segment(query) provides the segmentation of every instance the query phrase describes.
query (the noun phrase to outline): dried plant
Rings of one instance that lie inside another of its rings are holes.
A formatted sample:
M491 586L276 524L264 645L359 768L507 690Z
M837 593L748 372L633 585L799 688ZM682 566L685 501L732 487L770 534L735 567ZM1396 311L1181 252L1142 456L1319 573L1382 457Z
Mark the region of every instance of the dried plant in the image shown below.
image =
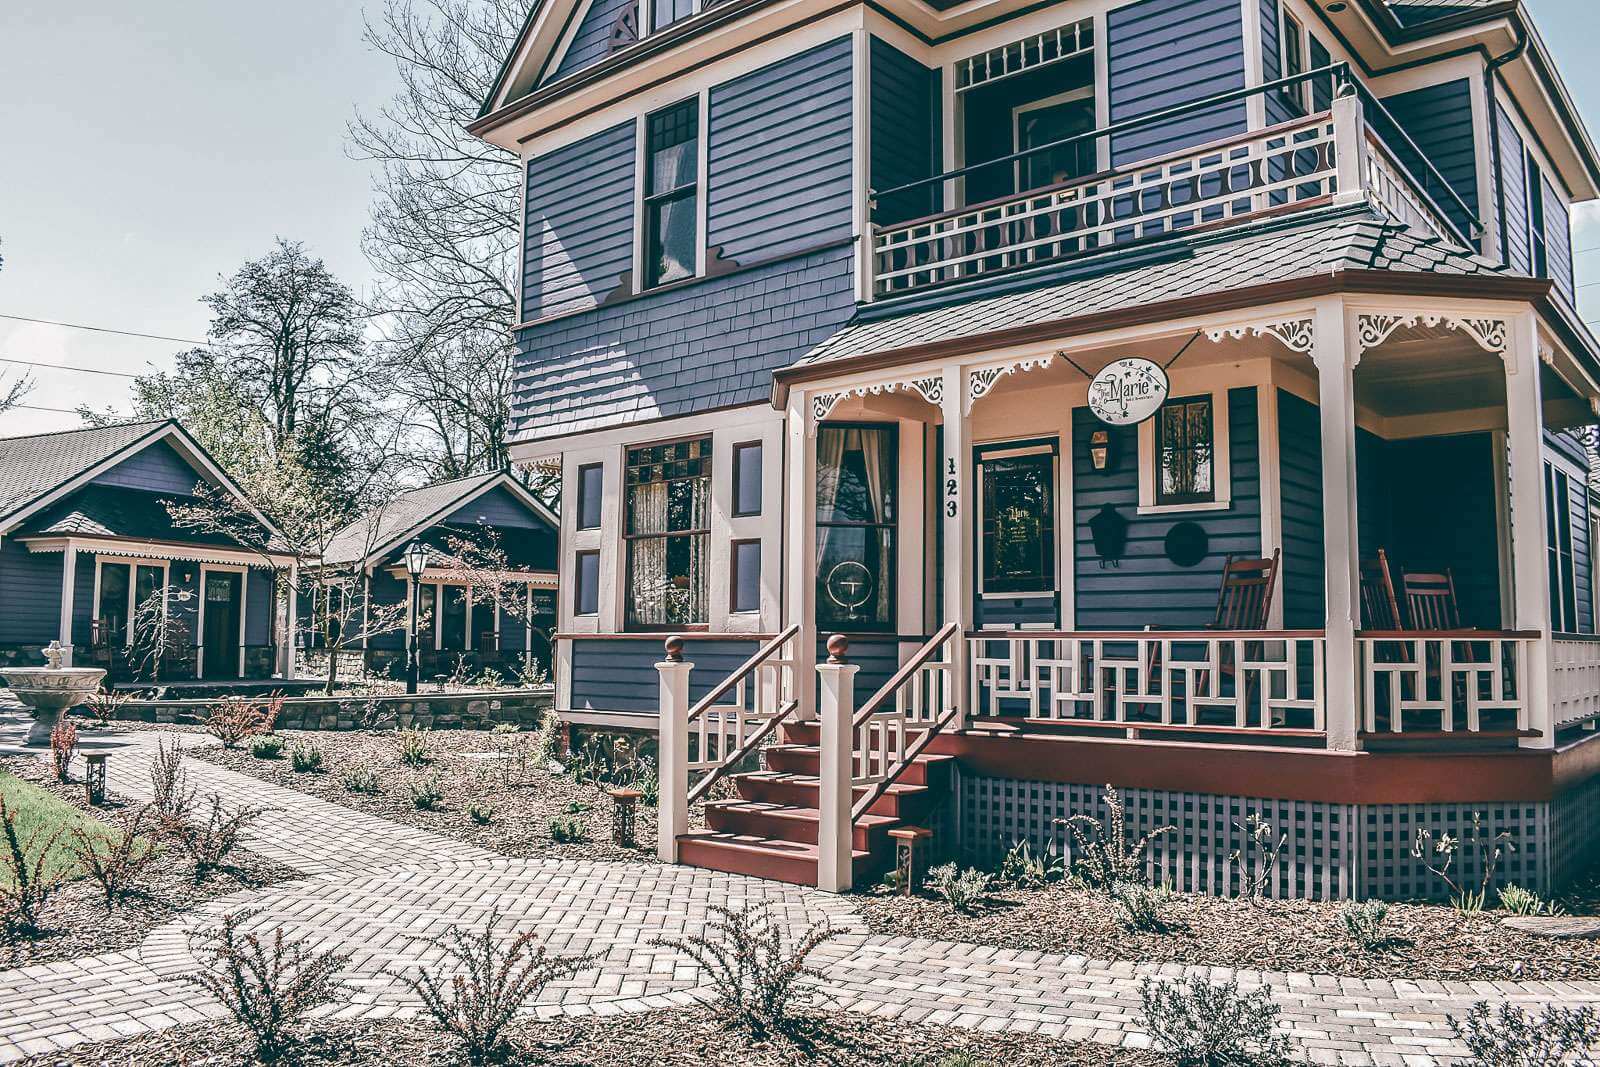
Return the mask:
M40 932L39 913L44 905L63 883L63 876L49 860L55 845L64 832L64 827L50 828L42 825L33 830L25 842L21 839L17 826L17 813L9 808L4 797L0 794L0 833L5 839L6 851L0 858L10 875L9 884L0 878L0 921L7 933L27 937Z
M1258 813L1252 811L1242 824L1235 821L1234 826L1243 836L1241 846L1229 854L1229 864L1237 868L1241 894L1252 907L1264 895L1278 866L1280 856L1287 840L1287 833L1279 833L1274 844L1274 827Z
M158 741L157 750L149 771L153 797L152 805L169 828L179 826L189 818L198 790L188 784L187 774L183 767L183 755L179 743L175 740L171 742Z
M96 725L103 728L111 726L118 717L122 708L134 698L133 694L109 689L102 689L87 697L83 706L88 710Z
M444 796L437 778L431 776L423 780L411 783L409 787L410 798L415 808L426 811L437 811L442 805Z
M1550 1006L1542 1016L1536 1016L1506 1002L1493 1011L1486 1000L1473 1005L1465 1019L1450 1018L1451 1029L1470 1052L1469 1067L1556 1067L1568 1063L1590 1064L1595 1061L1584 1054L1600 1050L1600 1013L1592 1006L1569 1008Z
M401 728L396 735L396 741L399 759L403 764L415 768L422 766L432 761L429 731L425 728Z
M1368 950L1380 947L1388 941L1388 935L1384 928L1389 906L1381 900L1347 901L1339 907L1338 915L1347 935L1363 948Z
M91 833L80 827L73 828L68 849L83 872L99 886L105 899L106 910L110 912L117 902L125 898L159 853L150 836L158 832L160 819L150 805L138 810L118 834L108 836Z
M1223 984L1214 984L1193 976L1184 984L1144 978L1139 987L1146 1028L1156 1048L1169 1054L1179 1067L1243 1067L1287 1064L1293 1047L1288 1036L1277 1024L1280 1009L1264 987L1242 993L1235 978Z
M771 916L770 905L764 902L733 909L716 903L708 906L710 916L703 932L679 938L655 938L650 944L677 949L695 961L711 981L715 1008L728 1024L739 1026L759 1039L775 1033L793 1033L794 1011L810 1000L804 980L820 978L820 973L805 962L813 951L836 934L825 922L812 925L791 943Z
M975 868L959 869L956 863L947 863L927 870L923 883L955 910L964 913L972 913L987 895L990 884L990 876Z
M1517 850L1513 835L1508 831L1502 831L1490 838L1483 825L1480 813L1474 811L1470 831L1461 838L1446 833L1436 839L1430 830L1418 827L1412 851L1413 857L1421 860L1425 868L1445 883L1449 891L1451 904L1461 914L1474 914L1481 912L1499 863L1505 852ZM1474 845L1478 851L1481 878L1475 889L1465 885L1464 871L1456 871L1454 864L1463 845Z
M334 1000L347 989L335 976L348 957L333 951L313 951L306 941L286 942L281 927L273 931L270 943L264 943L254 932L241 934L238 928L255 913L238 912L225 915L221 929L208 934L196 949L205 969L183 977L222 1003L235 1020L252 1034L256 1058L264 1063L276 1062L295 1047L293 1028L312 1008Z
M341 786L347 791L360 794L375 794L381 791L381 784L375 772L365 768L356 768L342 774L339 779Z
M1153 840L1177 829L1170 825L1159 827L1130 844L1127 837L1125 809L1118 790L1108 783L1102 795L1109 815L1105 822L1088 815L1076 815L1056 822L1067 826L1072 834L1076 856L1073 868L1086 885L1111 893L1118 884L1131 882L1146 883L1146 851Z
M220 740L224 748L233 749L246 738L270 733L275 724L283 699L280 695L265 703L258 703L242 698L230 698L211 706L204 729Z
M440 977L421 969L400 976L416 994L441 1030L458 1040L469 1063L477 1065L500 1061L509 1050L504 1032L524 1006L553 981L567 978L594 965L593 957L552 957L531 931L504 940L499 934L500 913L492 911L480 932L453 926L444 937L420 939L444 953L446 974Z
M548 823L548 832L553 841L560 843L581 843L589 839L585 821L580 815L570 814L551 817Z
M71 765L76 756L78 745L78 733L75 725L64 719L54 726L49 737L53 768L57 779L62 782L68 782Z
M1161 912L1173 894L1164 886L1155 886L1134 882L1122 882L1112 887L1110 893L1121 920L1128 929L1142 932L1165 933L1169 929Z
M208 811L203 819L191 819L185 822L178 833L178 837L194 865L194 877L198 883L223 865L236 847L243 832L264 814L273 809L262 807L238 807L231 810L224 806L219 794L211 794L208 798Z
M493 821L495 810L493 806L485 802L479 801L473 801L468 804L466 811L470 819L477 825L488 825Z

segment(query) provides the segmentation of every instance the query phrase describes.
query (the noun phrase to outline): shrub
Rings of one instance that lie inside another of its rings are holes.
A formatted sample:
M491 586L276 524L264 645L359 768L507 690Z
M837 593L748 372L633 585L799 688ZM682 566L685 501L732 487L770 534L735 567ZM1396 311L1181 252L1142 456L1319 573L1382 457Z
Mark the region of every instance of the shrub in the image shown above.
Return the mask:
M419 810L430 811L436 811L442 806L443 794L438 781L434 776L423 780L411 783L409 787L409 796L415 808Z
M283 699L279 696L273 702L258 704L242 698L231 698L212 705L205 724L205 729L220 740L225 748L233 749L245 738L268 733L272 730Z
M592 966L593 957L551 957L532 931L517 935L505 943L497 934L499 913L492 910L480 934L453 926L444 937L422 939L443 953L449 973L444 980L423 970L399 977L409 985L441 1030L457 1039L470 1064L479 1065L501 1060L509 1050L504 1032L527 1002L537 997L546 984L575 974Z
M190 819L184 823L178 837L194 865L195 882L201 881L214 870L221 868L238 843L242 832L271 808L240 807L230 810L225 807L219 794L211 794L208 799L209 809L204 819Z
M321 773L324 769L324 756L320 747L312 742L296 743L291 749L290 756L292 770L301 773Z
M1139 987L1146 1027L1156 1048L1171 1055L1179 1067L1234 1067L1288 1063L1291 1050L1290 1038L1277 1026L1278 1007L1264 987L1242 994L1235 978L1223 984L1214 984L1193 976L1185 984L1144 979Z
M54 772L58 781L67 782L69 778L70 767L76 755L78 746L78 733L76 727L69 721L62 719L53 727L49 738Z
M1170 825L1158 828L1129 844L1126 831L1126 813L1119 792L1107 783L1103 794L1109 817L1104 823L1088 815L1078 815L1056 822L1067 825L1073 838L1076 855L1074 869L1088 887L1101 889L1109 893L1120 883L1147 882L1145 852L1153 839L1176 830Z
M792 1031L795 1009L810 1000L801 980L819 978L821 974L804 963L813 951L836 934L826 923L813 924L791 944L778 924L773 921L768 903L763 902L734 909L718 904L707 905L710 916L703 932L680 938L655 938L652 944L676 949L694 960L711 981L715 1010L728 1022L738 1025L756 1038Z
M1229 855L1229 863L1238 869L1240 893L1252 907L1264 896L1273 874L1278 868L1279 858L1287 839L1286 833L1279 833L1274 844L1274 827L1258 813L1251 812L1243 824L1235 822L1234 826L1242 835L1243 844Z
M378 778L374 771L363 768L356 768L342 774L339 780L342 787L347 791L362 794L375 794L380 792L381 786Z
M1499 902L1501 909L1518 916L1550 916L1564 914L1564 909L1561 905L1545 901L1535 893L1514 884L1509 884L1498 891Z
M399 759L403 764L415 768L423 766L432 761L429 731L424 729L403 728L396 733L396 741Z
M1379 900L1363 901L1347 901L1340 906L1338 914L1347 935L1364 949L1374 949L1385 943L1389 939L1384 927L1389 905Z
M155 846L146 836L159 828L153 824L159 821L152 813L152 808L147 806L138 810L120 833L108 837L88 832L82 827L73 827L68 848L80 870L98 885L105 899L106 911L110 912L118 901L126 897L135 883L159 854Z
M1468 1049L1473 1067L1555 1067L1571 1061L1587 1063L1581 1054L1600 1048L1600 1014L1592 1005L1573 1008L1549 1007L1541 1018L1504 1002L1494 1011L1485 1000L1473 1004L1466 1019L1450 1018L1450 1025L1456 1036Z
M472 801L467 808L467 814L472 821L479 825L488 825L493 821L495 810L491 805L480 801Z
M0 833L7 849L1 858L10 879L0 879L0 922L9 933L31 936L39 932L39 911L63 883L62 875L49 862L51 853L64 828L50 829L43 825L33 829L25 842L21 839L16 825L18 813L8 808L4 796L0 794Z
M1414 857L1421 860L1425 868L1443 881L1448 889L1451 903L1461 914L1474 914L1481 911L1500 860L1506 851L1516 851L1516 845L1510 832L1502 831L1491 838L1483 827L1480 813L1473 812L1471 829L1460 839L1446 833L1435 839L1430 830L1418 828L1412 851ZM1463 872L1454 870L1455 860L1463 845L1472 845L1478 850L1481 878L1476 888L1466 885Z
M285 751L285 741L280 737L268 734L254 737L250 743L250 754L259 759L280 759Z
M239 926L254 913L241 912L225 915L222 928L206 937L198 952L205 969L183 977L222 1003L235 1020L251 1033L257 1058L266 1064L279 1059L294 1048L293 1027L314 1007L332 1001L346 990L334 975L347 957L332 951L313 952L305 941L285 942L282 927L275 929L269 945L252 933L239 934Z
M1166 932L1167 926L1161 913L1172 893L1164 887L1157 887L1138 882L1123 882L1112 887L1109 891L1122 923L1131 930L1160 933Z
M105 689L101 689L88 697L83 704L98 727L108 727L116 720L122 707L133 699L133 694Z
M955 863L948 863L927 870L923 883L930 888L956 911L970 913L986 896L989 886L989 876L975 868L959 869Z
M1053 839L1037 857L1032 852L1030 844L1025 838L1016 842L1003 859L996 877L997 883L1020 889L1036 889L1065 877L1065 864Z
M156 753L149 771L153 798L152 805L165 824L164 829L171 829L180 826L187 819L195 801L197 790L188 784L187 775L182 765L183 757L179 743L175 740L170 743L158 740Z
M582 843L588 839L585 821L578 815L553 816L549 821L548 828L551 838L558 843Z

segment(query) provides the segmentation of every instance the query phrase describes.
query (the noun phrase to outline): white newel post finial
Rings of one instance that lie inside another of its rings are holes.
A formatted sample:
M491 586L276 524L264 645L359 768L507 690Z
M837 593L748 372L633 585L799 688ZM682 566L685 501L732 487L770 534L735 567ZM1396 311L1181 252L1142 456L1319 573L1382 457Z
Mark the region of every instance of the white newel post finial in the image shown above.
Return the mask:
M689 695L689 682L693 664L683 660L683 639L673 636L665 641L665 660L656 664L660 679L659 740L658 856L665 863L678 863L678 837L688 829L688 772L687 763Z
M828 640L828 660L818 665L821 729L819 768L818 889L829 892L844 892L851 888L853 878L852 809L853 804L854 678L859 666L845 661L849 641L843 635L835 635Z

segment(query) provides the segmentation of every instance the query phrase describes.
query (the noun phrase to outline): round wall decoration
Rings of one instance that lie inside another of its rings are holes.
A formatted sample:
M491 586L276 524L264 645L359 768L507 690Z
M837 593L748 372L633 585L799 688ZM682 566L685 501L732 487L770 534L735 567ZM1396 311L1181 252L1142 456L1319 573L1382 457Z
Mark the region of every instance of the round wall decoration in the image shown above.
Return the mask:
M1175 565L1186 568L1195 566L1205 558L1209 549L1209 539L1204 529L1198 524L1192 521L1176 523L1169 531L1164 542L1165 556Z
M845 560L835 565L827 574L824 585L827 595L837 606L845 610L850 619L858 618L857 611L871 598L875 584L872 574L862 563L851 560Z
M1168 395L1169 381L1165 371L1157 364L1144 358L1130 357L1113 361L1097 373L1089 386L1088 401L1092 413L1103 423L1120 426L1137 424L1154 415Z

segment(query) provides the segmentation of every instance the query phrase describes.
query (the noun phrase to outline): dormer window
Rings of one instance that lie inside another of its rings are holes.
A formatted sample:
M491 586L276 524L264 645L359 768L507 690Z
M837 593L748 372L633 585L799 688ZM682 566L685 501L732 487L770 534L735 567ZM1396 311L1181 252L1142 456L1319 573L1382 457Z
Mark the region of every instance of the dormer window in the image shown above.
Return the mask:
M696 273L698 249L699 149L699 99L692 99L647 116L643 211L644 243L644 286L648 288L692 277Z

